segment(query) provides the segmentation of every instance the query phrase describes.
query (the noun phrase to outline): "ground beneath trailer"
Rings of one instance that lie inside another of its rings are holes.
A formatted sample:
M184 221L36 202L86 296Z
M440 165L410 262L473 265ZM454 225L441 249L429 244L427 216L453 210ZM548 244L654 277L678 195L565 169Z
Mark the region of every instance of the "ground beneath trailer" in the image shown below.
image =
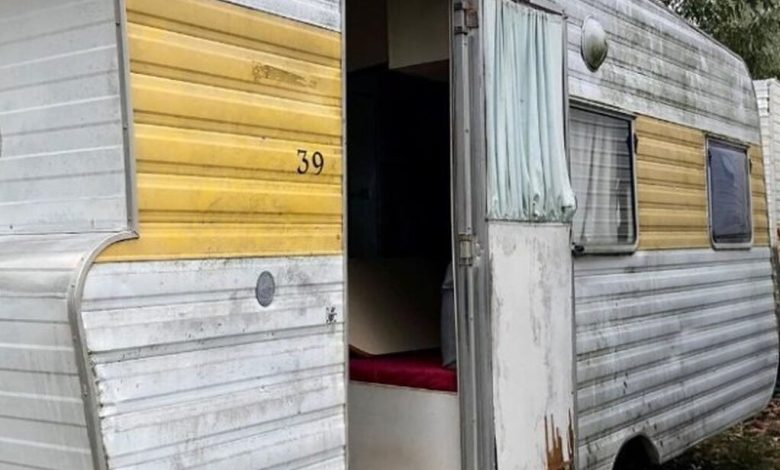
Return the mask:
M776 395L774 399L764 411L754 419L736 426L728 431L701 444L681 457L660 467L660 470L780 470L780 395Z

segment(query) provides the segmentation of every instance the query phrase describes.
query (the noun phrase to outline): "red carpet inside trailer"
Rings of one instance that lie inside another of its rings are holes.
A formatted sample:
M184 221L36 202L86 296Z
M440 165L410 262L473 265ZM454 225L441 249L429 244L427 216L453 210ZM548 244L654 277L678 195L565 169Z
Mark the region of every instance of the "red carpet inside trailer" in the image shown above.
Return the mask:
M457 375L455 370L443 367L440 350L430 350L366 357L354 356L350 357L350 379L356 381L448 392L457 392Z

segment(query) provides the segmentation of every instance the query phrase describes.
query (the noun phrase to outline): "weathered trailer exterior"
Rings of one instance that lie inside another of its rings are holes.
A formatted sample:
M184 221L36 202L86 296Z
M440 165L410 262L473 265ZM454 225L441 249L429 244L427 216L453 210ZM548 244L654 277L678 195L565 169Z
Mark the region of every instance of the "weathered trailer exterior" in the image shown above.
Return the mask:
M11 469L345 468L347 464L344 223L343 2L338 0L0 0L0 357L0 466ZM469 350L460 349L463 469L498 458L497 469L530 468L550 458L548 419L561 459L577 458L578 469L608 469L627 442L643 442L654 460L665 460L765 406L774 385L778 352L769 244L770 238L758 112L750 76L739 58L652 0L589 0L520 2L565 18L568 98L578 106L620 114L631 121L636 244L607 254L597 251L570 258L567 222L540 227L488 215L484 94L486 26L503 0L483 0L466 4L479 21L461 16L452 54L453 70L456 189L472 178L479 183L455 195L456 230L473 231L457 241L457 291L472 289L459 317L473 319ZM750 159L752 240L735 250L715 249L710 232L707 155L711 136L745 147ZM594 72L581 59L581 31L586 19L596 20L606 31L610 53ZM537 290L525 297L515 278ZM525 382L527 365L534 366L533 383Z
M581 245L574 236L573 288L576 347L576 459L579 469L609 469L626 446L645 448L648 460L667 461L699 441L759 411L771 397L779 360L770 246L770 228L758 108L750 75L739 57L656 2L644 0L615 1L577 0L560 3L567 20L568 67L570 175L576 189L587 187L594 170L577 159L583 109L607 121L622 121L627 128L627 163L612 172L631 183L623 188L632 200L621 209L633 213L624 230L635 235L628 243ZM740 149L747 169L745 205L750 227L748 240L726 245L715 239L711 148L721 141ZM529 309L522 301L493 293L503 308L490 310L495 343L511 322L525 323L525 329L543 330L566 313L561 308L546 312L543 301ZM497 422L496 442L506 442L500 426L509 418L501 407L508 362L521 363L517 355L502 355L492 349L494 401L486 412ZM481 39L484 45L492 41L491 14L502 1L481 1ZM587 41L603 38L608 51L602 65L586 64ZM484 236L480 241L493 265L509 257L506 247ZM541 10L556 11L554 2L527 1ZM533 377L532 382L561 384L561 379ZM487 214L487 233L501 223ZM515 385L515 397L536 387ZM566 353L560 342L549 360ZM533 338L513 335L518 342L532 344ZM514 282L528 287L528 298L539 285ZM488 150L484 159L489 169L494 155ZM592 195L576 193L581 204ZM574 231L584 223L575 216ZM550 262L556 258L541 250ZM498 286L494 278L485 284Z
M0 409L0 467L78 469L88 468L345 468L345 367L342 163L342 74L341 7L339 1L136 1L91 0L10 2L0 1L0 83L0 130L3 142L0 158L0 322ZM297 174L305 151L312 167L309 174Z
M777 366L777 339L769 245L770 231L758 110L750 76L740 58L654 1L638 0L620 2L583 0L566 2L569 21L570 92L573 100L602 105L634 116L634 169L638 215L638 243L634 253L610 256L585 256L574 259L577 338L579 468L609 468L620 447L634 437L648 445L653 459L666 460L695 443L762 409L772 394ZM741 250L713 249L708 213L707 140L711 137L723 138L746 146L752 167L751 177L753 244ZM587 17L596 18L609 34L609 56L598 73L589 71L580 57L581 26Z

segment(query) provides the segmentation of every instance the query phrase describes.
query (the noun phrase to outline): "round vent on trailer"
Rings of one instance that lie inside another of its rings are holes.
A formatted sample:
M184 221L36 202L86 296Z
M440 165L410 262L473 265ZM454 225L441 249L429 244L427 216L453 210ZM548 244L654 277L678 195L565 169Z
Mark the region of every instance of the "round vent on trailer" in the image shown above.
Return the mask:
M592 17L587 17L583 23L581 35L581 53L584 61L590 71L594 72L598 70L604 62L607 57L609 48L608 40L606 32L598 20Z
M266 307L270 306L274 299L276 287L275 281L273 276L269 271L264 271L259 276L256 287L256 297L259 303L262 307Z

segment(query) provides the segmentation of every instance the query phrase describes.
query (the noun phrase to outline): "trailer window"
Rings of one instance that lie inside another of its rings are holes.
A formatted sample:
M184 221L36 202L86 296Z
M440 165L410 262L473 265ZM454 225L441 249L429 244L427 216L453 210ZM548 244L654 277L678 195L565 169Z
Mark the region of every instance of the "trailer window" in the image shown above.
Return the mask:
M573 242L577 251L594 252L611 252L633 251L637 240L632 133L632 120L625 117L575 107L570 110L570 161L573 187L577 198L578 209L573 220Z
M752 239L752 226L749 177L750 173L749 160L745 149L714 140L710 140L708 144L708 163L710 218L711 235L714 247L738 247L751 244Z

